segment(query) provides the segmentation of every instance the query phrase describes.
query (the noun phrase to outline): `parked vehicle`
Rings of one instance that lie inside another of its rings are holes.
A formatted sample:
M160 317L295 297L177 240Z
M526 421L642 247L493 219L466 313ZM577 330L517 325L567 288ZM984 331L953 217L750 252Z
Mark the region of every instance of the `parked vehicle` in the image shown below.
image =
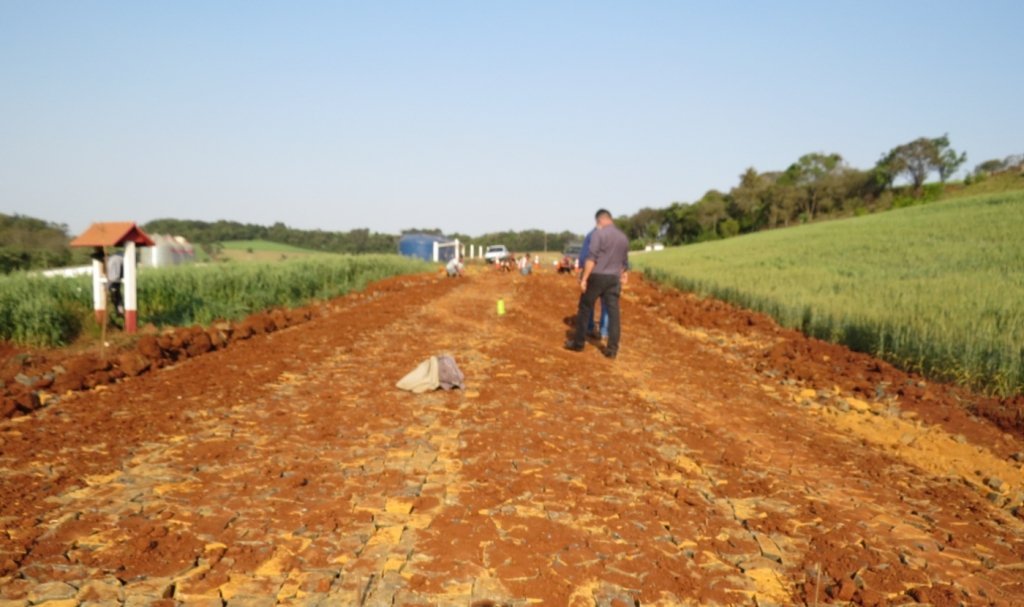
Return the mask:
M568 243L563 251L563 255L568 257L573 260L574 263L578 261L580 255L582 250L582 242L575 242L573 243Z
M503 259L509 256L509 251L505 245L489 245L484 254L484 259L489 263L494 263Z

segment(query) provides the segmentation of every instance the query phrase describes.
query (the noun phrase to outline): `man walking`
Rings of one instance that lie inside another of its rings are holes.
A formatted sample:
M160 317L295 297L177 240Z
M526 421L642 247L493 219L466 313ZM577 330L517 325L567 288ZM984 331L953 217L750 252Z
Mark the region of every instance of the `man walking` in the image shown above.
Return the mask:
M589 319L593 319L595 302L600 298L608 305L608 342L603 354L609 358L616 358L620 339L620 312L619 305L620 285L625 279L625 274L628 262L629 239L615 226L609 210L601 209L596 214L597 228L592 234L587 258L582 272L580 286L582 294L579 302L574 337L565 343L564 348L575 351L583 351Z
M579 276L582 277L583 270L586 260L589 255L590 243L593 235L600 227L595 225L586 235L582 243L578 259L580 271ZM607 302L601 297L600 329L599 334L601 339L607 339L608 335L608 311ZM593 318L589 318L587 326L587 334L596 338L598 334L595 330L595 324Z

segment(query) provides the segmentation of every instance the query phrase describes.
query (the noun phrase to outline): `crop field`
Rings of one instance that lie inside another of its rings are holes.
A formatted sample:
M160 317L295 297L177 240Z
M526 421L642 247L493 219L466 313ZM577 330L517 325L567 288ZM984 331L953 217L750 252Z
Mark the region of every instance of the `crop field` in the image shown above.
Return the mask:
M285 244L263 240L237 240L220 242L223 248L217 258L224 261L268 262L275 261L283 261L292 259L331 254Z
M430 266L421 262L393 255L373 255L359 256L324 255L271 263L196 265L141 271L138 277L139 322L160 325L184 325L210 322L216 319L235 319L252 312L276 306L296 306L314 299L326 299L360 289L371 281L395 275L422 271ZM92 316L91 278L50 278L21 274L0 278L0 339L28 345L52 346L70 343L86 328Z
M1024 239L1019 232L1024 224L1024 192L1016 191L958 199L847 220L808 225L634 256L634 264L655 280L700 294L713 296L747 308L768 313L784 325L880 357L909 370L1006 396L1024 391Z
M226 250L245 250L277 252L290 253L302 253L307 254L316 253L316 251L290 245L264 240L234 240L221 243Z

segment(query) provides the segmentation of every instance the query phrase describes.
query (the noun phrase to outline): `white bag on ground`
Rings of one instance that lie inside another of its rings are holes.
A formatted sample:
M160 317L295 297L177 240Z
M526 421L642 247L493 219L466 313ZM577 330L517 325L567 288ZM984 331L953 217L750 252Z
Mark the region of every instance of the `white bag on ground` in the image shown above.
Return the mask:
M418 394L441 388L448 390L455 388L464 389L464 376L451 356L443 355L441 356L433 356L422 362L413 370L396 383L396 387Z

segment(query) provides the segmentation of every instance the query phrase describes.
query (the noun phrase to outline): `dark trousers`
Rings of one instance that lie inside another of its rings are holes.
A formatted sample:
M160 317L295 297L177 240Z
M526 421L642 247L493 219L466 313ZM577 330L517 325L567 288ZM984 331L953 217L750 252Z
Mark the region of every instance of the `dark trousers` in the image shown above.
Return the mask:
M112 313L122 316L124 315L121 282L113 282L108 285L109 302Z
M619 300L621 291L619 276L610 274L591 274L588 280L587 290L580 297L575 329L574 342L578 344L585 343L586 334L588 323L593 320L595 302L600 298L603 305L607 305L608 315L608 336L607 351L611 353L617 353L620 339L620 315Z

